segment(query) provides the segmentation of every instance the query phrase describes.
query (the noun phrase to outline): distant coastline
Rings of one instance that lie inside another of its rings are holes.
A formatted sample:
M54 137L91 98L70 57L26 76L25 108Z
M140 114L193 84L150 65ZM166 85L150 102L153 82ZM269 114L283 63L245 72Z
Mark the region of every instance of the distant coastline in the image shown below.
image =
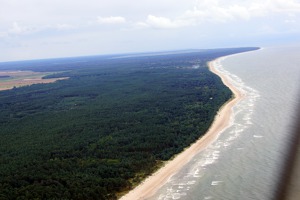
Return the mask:
M208 131L199 139L189 147L185 150L179 154L172 160L168 161L165 165L139 185L124 196L119 199L121 200L139 200L148 198L154 195L167 181L170 177L176 173L187 163L192 159L192 157L209 146L218 136L221 132L229 126L232 113L232 107L244 97L241 92L231 84L227 77L215 68L216 63L222 58L226 57L228 56L223 56L225 57L220 57L207 63L209 70L221 78L222 82L231 90L233 94L232 98L223 105L220 109L215 117L213 122Z

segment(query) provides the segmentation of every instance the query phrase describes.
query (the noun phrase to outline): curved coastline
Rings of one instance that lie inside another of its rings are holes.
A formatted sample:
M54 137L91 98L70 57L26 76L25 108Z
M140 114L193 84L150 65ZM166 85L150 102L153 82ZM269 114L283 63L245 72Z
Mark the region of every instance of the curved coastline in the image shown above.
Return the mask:
M172 175L176 173L186 164L198 153L208 147L212 142L216 140L219 134L230 125L230 121L232 114L232 107L239 101L243 98L243 93L233 86L225 75L218 71L214 66L218 60L225 57L221 57L207 63L209 70L221 78L223 84L227 86L233 93L233 97L224 104L220 109L216 115L212 124L207 132L193 144L185 149L184 151L175 156L175 158L169 161L161 168L153 174L147 178L140 184L128 193L121 197L120 200L141 200L149 198L155 194L169 179Z

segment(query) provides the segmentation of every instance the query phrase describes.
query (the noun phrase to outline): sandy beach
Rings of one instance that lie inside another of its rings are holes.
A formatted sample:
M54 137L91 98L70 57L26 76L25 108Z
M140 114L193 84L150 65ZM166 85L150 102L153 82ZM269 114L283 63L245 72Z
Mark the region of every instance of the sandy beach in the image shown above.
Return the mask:
M229 101L222 106L218 113L215 117L214 121L210 128L204 136L203 136L189 147L179 154L172 160L168 161L165 165L139 185L127 194L120 198L120 200L141 200L146 199L154 195L157 190L166 183L171 176L176 173L186 164L191 160L194 155L203 150L208 146L214 141L215 141L221 131L228 127L230 123L230 119L232 112L232 108L236 103L242 99L242 93L230 83L228 79L222 74L214 68L214 62L220 58L215 60L208 63L209 69L221 78L224 84L230 88L234 95Z

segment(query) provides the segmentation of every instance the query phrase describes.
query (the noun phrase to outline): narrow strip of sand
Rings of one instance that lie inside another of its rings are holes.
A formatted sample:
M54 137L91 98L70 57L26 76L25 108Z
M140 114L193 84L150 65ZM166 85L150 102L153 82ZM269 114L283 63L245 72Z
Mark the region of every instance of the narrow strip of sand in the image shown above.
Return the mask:
M232 113L232 108L238 101L242 99L242 93L238 89L233 86L227 78L214 67L215 63L218 59L217 59L208 63L209 69L214 73L220 77L225 85L230 88L234 95L229 101L222 106L215 118L210 128L206 133L206 134L181 153L177 155L174 159L167 162L164 167L161 168L138 186L128 193L119 200L143 200L148 198L155 194L155 192L165 184L172 175L176 173L186 164L198 153L203 150L213 142L218 137L219 133L229 126L230 122L230 118Z

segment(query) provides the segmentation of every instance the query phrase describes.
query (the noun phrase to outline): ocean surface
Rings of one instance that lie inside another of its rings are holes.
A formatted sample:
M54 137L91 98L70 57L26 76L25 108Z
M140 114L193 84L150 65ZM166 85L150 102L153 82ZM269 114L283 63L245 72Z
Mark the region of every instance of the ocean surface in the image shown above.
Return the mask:
M275 188L279 178L279 174L286 154L286 149L290 141L298 104L300 100L300 46L286 46L284 47L268 47L255 51L228 56L217 61L216 68L228 76L232 83L245 94L245 98L233 108L234 113L232 117L230 126L219 135L218 139L211 144L207 149L199 153L176 174L172 176L164 186L150 199L161 200L179 199L188 200L265 200L272 199Z

